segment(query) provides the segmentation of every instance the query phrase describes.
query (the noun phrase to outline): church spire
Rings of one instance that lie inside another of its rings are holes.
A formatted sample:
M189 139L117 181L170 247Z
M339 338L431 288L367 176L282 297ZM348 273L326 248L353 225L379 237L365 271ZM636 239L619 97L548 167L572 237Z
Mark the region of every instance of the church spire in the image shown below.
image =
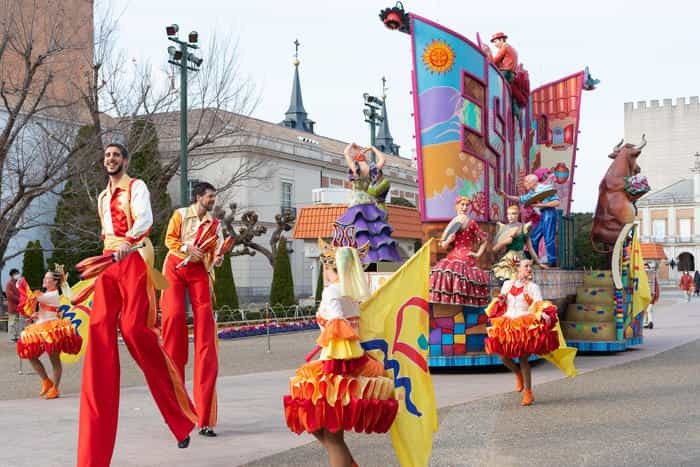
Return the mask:
M387 97L386 92L388 88L386 86L386 78L382 76L382 119L375 142L378 149L385 153L395 155L399 155L399 146L395 144L391 135L389 127L388 116L386 106L386 101Z
M314 121L310 120L307 113L304 108L303 103L298 69L300 62L298 58L298 52L300 44L297 38L294 42L295 48L294 71L293 84L289 108L285 114L285 118L281 125L310 133L314 133Z

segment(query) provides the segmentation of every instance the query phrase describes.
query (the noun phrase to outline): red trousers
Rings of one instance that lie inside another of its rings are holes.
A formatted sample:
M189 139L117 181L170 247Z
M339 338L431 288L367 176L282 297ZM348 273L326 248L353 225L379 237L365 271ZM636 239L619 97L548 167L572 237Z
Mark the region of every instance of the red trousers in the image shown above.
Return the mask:
M128 350L143 372L152 395L166 422L176 439L181 440L188 436L195 424L194 408L187 395L182 378L162 348L155 328L155 291L150 281L145 263L139 253L133 253L109 267L97 278L90 317L89 336L84 363L81 392L77 467L104 467L110 464L116 438L120 388L120 369L117 336L117 322Z
M193 310L194 326L194 369L193 388L199 427L212 427L216 425L217 415L216 381L218 374L218 341L216 324L214 320L208 273L202 263L191 263L179 269L175 267L183 260L173 255L168 255L165 261L164 274L170 285L161 295L162 330L163 345L183 379L188 357L188 330L186 322L185 291L187 289Z

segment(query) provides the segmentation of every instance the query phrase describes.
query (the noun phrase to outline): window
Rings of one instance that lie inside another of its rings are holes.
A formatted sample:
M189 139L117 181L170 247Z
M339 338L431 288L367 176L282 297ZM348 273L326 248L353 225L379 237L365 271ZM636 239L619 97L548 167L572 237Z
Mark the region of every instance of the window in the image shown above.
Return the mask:
M688 240L692 237L691 224L691 219L685 218L683 219L679 219L679 235L681 239Z
M547 117L547 116L543 114L538 116L536 120L536 144L547 144L548 142L549 131Z
M280 206L282 211L291 210L293 203L293 185L291 182L283 181L281 183L281 202Z
M663 240L666 236L666 222L665 218L660 220L653 220L652 229L652 235L654 239L659 240Z

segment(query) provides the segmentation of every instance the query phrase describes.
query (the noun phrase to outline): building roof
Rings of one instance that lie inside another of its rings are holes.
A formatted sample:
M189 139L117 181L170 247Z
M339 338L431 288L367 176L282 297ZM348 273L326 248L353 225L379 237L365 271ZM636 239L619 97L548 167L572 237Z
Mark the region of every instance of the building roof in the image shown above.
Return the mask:
M663 260L667 259L664 251L661 245L657 243L640 243L642 257L646 260Z
M281 124L286 127L293 128L310 133L314 133L314 121L310 120L303 104L302 94L299 76L299 60L297 59L294 63L294 71L292 91L290 101L290 105L285 115L285 119Z
M333 222L345 212L347 205L315 205L300 208L292 238L297 239L308 239L327 238L331 237ZM389 223L394 229L391 237L407 239L422 239L422 232L419 214L416 208L393 205L388 205Z
M642 206L659 205L681 203L693 203L694 199L694 194L693 179L682 179L659 190L655 190L650 194L641 198L636 205Z

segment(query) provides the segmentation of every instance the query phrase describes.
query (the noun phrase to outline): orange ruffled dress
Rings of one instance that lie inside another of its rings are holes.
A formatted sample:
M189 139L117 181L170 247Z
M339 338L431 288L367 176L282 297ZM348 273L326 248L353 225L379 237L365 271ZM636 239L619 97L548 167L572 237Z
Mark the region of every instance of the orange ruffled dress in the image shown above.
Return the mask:
M82 337L77 333L76 329L68 319L58 319L59 295L58 290L50 291L45 293L33 292L27 287L25 281L24 285L17 285L20 293L19 309L31 316L38 303L39 309L37 313L35 322L24 329L19 338L16 349L19 357L25 359L36 358L45 352L49 354L60 352L71 354L78 354L82 344Z
M487 337L485 343L485 348L488 354L497 354L509 358L516 358L527 354L546 355L560 347L559 336L556 327L558 321L557 308L551 302L543 300L539 286L532 282L521 283L508 279L503 285L500 296L494 299L486 309L491 325L487 330Z
M320 359L301 366L290 380L290 393L283 398L286 422L291 431L298 434L305 432L313 433L323 428L333 432L341 430L368 433L383 433L388 431L396 416L398 408L393 380L384 376L383 365L365 352L360 345L359 329L359 304L347 296L341 296L339 284L332 284L325 288L316 318L322 330L317 342L321 352Z

